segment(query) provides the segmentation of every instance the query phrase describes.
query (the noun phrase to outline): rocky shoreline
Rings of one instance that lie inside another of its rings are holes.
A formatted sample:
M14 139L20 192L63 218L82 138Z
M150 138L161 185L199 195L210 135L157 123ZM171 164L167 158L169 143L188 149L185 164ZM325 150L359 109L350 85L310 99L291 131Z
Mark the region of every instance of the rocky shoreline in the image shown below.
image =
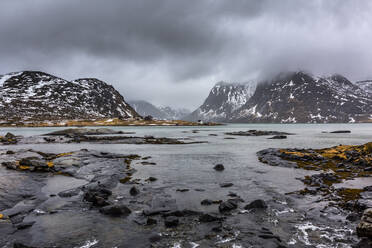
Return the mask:
M214 122L195 122L179 120L146 120L141 118L133 119L106 118L102 119L82 120L58 120L50 121L40 120L20 121L14 120L4 121L0 123L0 127L76 127L93 126L91 127L100 126L217 126L222 124Z
M292 168L297 168L317 172L299 179L307 186L299 191L288 193L298 195L308 195L317 196L317 201L326 203L325 209L331 209L341 215L343 215L342 219L354 222L360 222L357 228L357 233L362 239L359 247L369 247L362 244L366 243L371 244L372 234L372 222L370 217L372 208L372 178L369 186L348 188L344 186L338 186L347 181L362 178L371 178L372 176L372 142L356 146L345 145L341 145L329 148L319 149L267 149L257 152L258 159L263 163L273 166L278 166Z

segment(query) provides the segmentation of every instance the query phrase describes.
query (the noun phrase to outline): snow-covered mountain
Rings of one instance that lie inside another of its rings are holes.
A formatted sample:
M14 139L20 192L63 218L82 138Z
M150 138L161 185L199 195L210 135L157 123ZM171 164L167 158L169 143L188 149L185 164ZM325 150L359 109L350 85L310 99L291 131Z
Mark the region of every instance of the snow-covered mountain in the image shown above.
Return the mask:
M146 101L140 100L132 100L134 101L129 101L130 105L140 114L144 116L150 115L156 119L169 120L180 120L184 117L190 113L190 111L186 109L176 109L169 107L157 107L150 103Z
M192 120L201 119L207 121L238 122L297 123L357 122L360 121L370 121L372 118L372 99L370 94L356 84L351 83L348 79L340 75L335 75L327 77L317 77L305 72L289 72L280 74L269 80L258 83L253 93L250 91L244 98L244 91L240 91L239 99L246 99L244 103L234 105L239 107L226 108L226 101L220 99L228 99L231 95L230 89L236 89L232 87L223 88L218 84L212 89L208 97L202 106L193 113ZM219 99L219 100L212 101L212 99Z
M111 86L100 80L93 78L78 79L73 81L68 81L43 72L35 71L21 71L23 72L11 73L0 76L0 120L49 120L72 119L111 118L130 118L139 116L130 105L126 103L122 95Z
M196 121L196 120L211 121L226 121L230 119L233 112L243 106L248 101L255 91L257 84L253 82L241 83L232 83L220 82L215 85L210 92L209 95L202 105L196 110L186 117L187 120L191 120Z
M166 114L166 119L171 120L182 120L188 115L192 112L191 111L185 108L172 108L168 106L164 107L159 107L159 108L162 112Z
M163 112L157 107L150 103L146 101L140 100L130 100L129 103L134 109L135 111L144 117L150 115L156 119L166 119L167 115Z
M372 80L366 80L364 81L360 81L356 82L356 86L357 85L361 88L368 93L372 95Z

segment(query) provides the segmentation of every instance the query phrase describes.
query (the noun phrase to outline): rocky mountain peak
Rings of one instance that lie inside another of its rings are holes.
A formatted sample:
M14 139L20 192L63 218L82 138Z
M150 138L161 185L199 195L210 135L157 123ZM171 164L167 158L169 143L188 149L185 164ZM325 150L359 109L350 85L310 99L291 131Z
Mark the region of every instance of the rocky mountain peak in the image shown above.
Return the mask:
M310 73L303 71L297 71L295 72L283 72L271 78L258 83L249 93L245 93L245 87L241 88L240 84L234 84L237 86L226 86L226 83L220 83L211 90L209 95L201 107L200 107L189 116L190 121L200 119L207 121L238 122L266 122L283 123L292 122L311 123L369 121L372 117L372 99L366 89L372 84L367 82L354 84L344 76L337 74L325 77L315 76ZM364 88L358 86L363 84ZM236 100L241 98L241 102Z
M87 78L70 81L39 71L23 71L21 72L11 73L0 76L0 120L44 120L77 119L108 118L129 118L139 116L125 101L122 95L118 92L110 85L97 79Z

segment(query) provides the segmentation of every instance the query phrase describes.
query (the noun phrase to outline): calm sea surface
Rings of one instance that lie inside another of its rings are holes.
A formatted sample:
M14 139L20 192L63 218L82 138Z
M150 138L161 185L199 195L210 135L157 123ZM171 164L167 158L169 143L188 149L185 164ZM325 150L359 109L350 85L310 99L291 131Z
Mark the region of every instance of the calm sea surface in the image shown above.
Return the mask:
M240 196L248 202L260 198L266 200L272 199L275 195L282 195L287 192L302 189L304 186L302 182L295 179L313 172L289 168L272 167L259 162L256 155L257 151L267 148L320 148L333 146L341 144L357 145L372 141L372 124L229 124L224 126L188 127L114 127L111 129L136 132L133 136L151 135L157 137L166 137L183 138L187 141L207 141L207 143L182 145L93 144L86 143L74 144L53 144L8 146L2 148L11 149L29 148L46 152L58 153L78 150L83 148L116 153L133 154L138 154L142 156L151 156L156 165L134 165L138 172L134 174L135 178L145 178L153 176L159 179L152 186L160 188L171 195L177 200L177 204L187 208L204 210L199 201L206 198L213 199L218 199L226 195L229 191L238 192ZM250 129L280 131L295 133L284 140L272 140L265 136L258 137L228 136L223 133L234 131L245 131ZM43 134L63 128L0 128L0 135L10 132L17 135L29 136ZM182 194L175 192L174 188L188 188L192 189L201 188L205 190L204 192L191 191L187 194ZM226 170L222 173L218 173L213 170L213 166L218 163L224 164ZM221 182L234 182L233 186L226 189L218 187ZM337 130L351 130L349 134L340 134L322 133ZM224 139L227 137L233 137L236 139Z

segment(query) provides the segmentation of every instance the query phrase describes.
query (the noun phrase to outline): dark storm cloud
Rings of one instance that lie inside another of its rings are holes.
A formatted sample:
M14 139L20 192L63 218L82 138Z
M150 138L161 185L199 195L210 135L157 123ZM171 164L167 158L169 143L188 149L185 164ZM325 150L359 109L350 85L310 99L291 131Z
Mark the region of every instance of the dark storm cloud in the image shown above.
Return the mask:
M158 104L194 107L201 103L214 83L221 80L241 81L273 74L281 71L304 69L319 74L341 73L353 79L361 79L372 76L372 51L370 43L372 36L371 2L367 0L363 1L321 0L312 1L276 0L267 1L229 0L129 0L125 1L105 0L67 0L61 1L39 0L1 0L0 5L0 73L29 69L42 70L69 79L81 77L97 77L111 83L122 92L125 97L146 99Z

